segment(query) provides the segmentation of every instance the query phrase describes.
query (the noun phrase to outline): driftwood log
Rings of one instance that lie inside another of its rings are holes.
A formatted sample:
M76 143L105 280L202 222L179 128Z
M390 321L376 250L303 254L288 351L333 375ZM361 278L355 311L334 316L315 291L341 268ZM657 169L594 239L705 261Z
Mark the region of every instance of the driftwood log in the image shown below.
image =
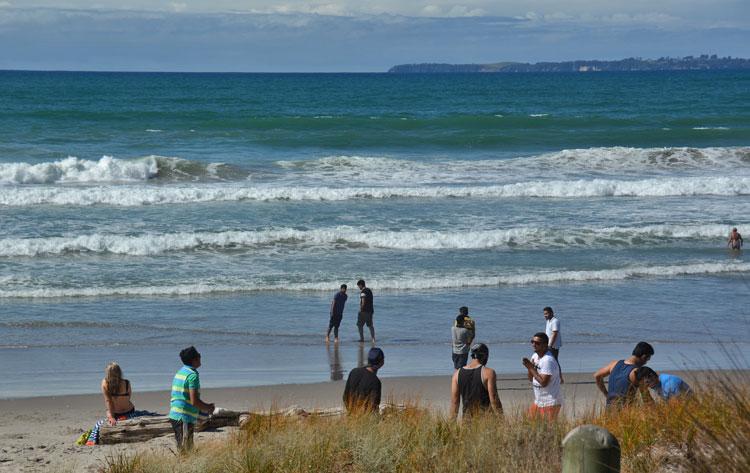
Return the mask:
M107 424L100 426L99 444L110 444L140 442L174 433L168 416L145 416L118 422L114 427ZM196 425L196 431L239 425L239 419L242 413L232 411L222 410Z
M168 416L145 416L118 422L114 427L107 424L101 426L99 440L101 445L109 444L143 442L154 438L174 434ZM196 425L196 432L228 426L239 426L254 416L270 416L277 415L291 417L333 417L345 415L345 411L341 408L306 410L298 406L293 406L281 411L249 412L237 412L219 408L209 417ZM380 406L380 412L406 410L404 405L385 404Z

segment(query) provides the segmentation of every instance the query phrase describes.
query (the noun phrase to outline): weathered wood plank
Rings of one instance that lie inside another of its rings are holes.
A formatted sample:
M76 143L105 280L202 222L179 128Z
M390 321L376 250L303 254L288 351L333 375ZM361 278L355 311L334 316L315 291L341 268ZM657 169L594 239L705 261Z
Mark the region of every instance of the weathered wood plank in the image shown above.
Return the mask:
M143 442L154 438L172 434L173 430L167 416L147 416L118 422L114 427L106 424L101 427L99 440L99 444L109 444ZM203 431L209 429L231 426L239 426L252 416L261 416L278 415L292 417L333 417L346 415L346 411L341 408L335 408L306 410L298 406L292 406L284 410L278 411L246 412L237 412L219 408L214 414L196 425L196 431ZM381 406L381 412L388 410L403 410L407 408L403 405L397 405L385 404Z

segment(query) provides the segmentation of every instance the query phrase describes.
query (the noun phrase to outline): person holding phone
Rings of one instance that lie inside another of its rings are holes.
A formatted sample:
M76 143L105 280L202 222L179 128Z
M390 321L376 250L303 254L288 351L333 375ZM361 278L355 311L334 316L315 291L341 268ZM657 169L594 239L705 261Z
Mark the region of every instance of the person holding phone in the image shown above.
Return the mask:
M530 417L540 417L552 420L556 419L562 407L563 401L560 383L560 369L558 363L548 348L549 340L545 332L537 332L530 341L534 352L531 358L522 358L522 364L527 370L527 375L532 384L534 395L534 401L529 410Z

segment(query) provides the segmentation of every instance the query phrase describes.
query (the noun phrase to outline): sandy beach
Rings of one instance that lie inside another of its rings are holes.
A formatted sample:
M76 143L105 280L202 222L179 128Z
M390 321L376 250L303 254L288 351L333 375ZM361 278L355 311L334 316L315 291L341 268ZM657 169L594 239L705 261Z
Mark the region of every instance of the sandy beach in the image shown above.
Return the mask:
M75 445L75 441L82 432L90 428L105 413L101 395L88 394L0 400L0 472L68 471L73 472L97 471L109 456L137 451L174 449L172 436L166 436L142 443L88 447ZM341 403L344 381L309 384L292 384L239 388L203 389L202 398L228 410L257 411L296 405L306 409L338 407ZM382 378L384 400L395 402L415 402L445 414L449 407L450 376ZM577 416L603 404L603 397L597 390L590 373L566 373L564 386L565 411L568 416ZM522 374L500 376L498 380L499 395L506 412L515 413L526 409L533 399L531 388ZM168 412L169 393L165 391L137 392L132 396L136 407L164 414ZM197 433L196 443L228 435L232 428ZM694 371L680 373L692 386L699 385L707 379L706 372Z

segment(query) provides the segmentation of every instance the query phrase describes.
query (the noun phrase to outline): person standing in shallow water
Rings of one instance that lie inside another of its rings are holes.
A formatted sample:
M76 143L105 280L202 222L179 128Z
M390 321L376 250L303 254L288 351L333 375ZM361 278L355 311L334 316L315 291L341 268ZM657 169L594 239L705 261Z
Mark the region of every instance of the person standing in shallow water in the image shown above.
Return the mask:
M727 244L732 250L740 250L743 245L743 240L741 235L736 227L730 232Z
M483 412L492 412L502 414L502 405L497 395L496 374L493 369L486 367L489 355L489 349L484 343L472 345L470 353L472 361L466 366L456 370L452 378L451 391L451 417L455 419L458 413L460 403L463 407L463 417L467 418Z
M372 291L368 288L367 288L364 280L360 279L357 283L357 285L360 290L360 305L358 315L357 325L359 334L359 341L360 343L364 342L364 336L363 329L364 325L367 325L370 331L372 344L375 344L375 332L373 322L373 318L374 308Z
M454 366L456 370L466 365L468 361L469 352L472 342L475 337L474 325L472 320L468 315L468 307L463 306L459 310L459 314L456 318L451 331L452 337L452 358Z
M330 317L328 329L325 339L325 343L329 343L331 330L333 329L334 335L334 343L339 343L339 335L338 333L340 324L342 320L345 303L348 297L346 293L347 289L347 284L342 284L339 291L334 296L331 303L330 312Z

